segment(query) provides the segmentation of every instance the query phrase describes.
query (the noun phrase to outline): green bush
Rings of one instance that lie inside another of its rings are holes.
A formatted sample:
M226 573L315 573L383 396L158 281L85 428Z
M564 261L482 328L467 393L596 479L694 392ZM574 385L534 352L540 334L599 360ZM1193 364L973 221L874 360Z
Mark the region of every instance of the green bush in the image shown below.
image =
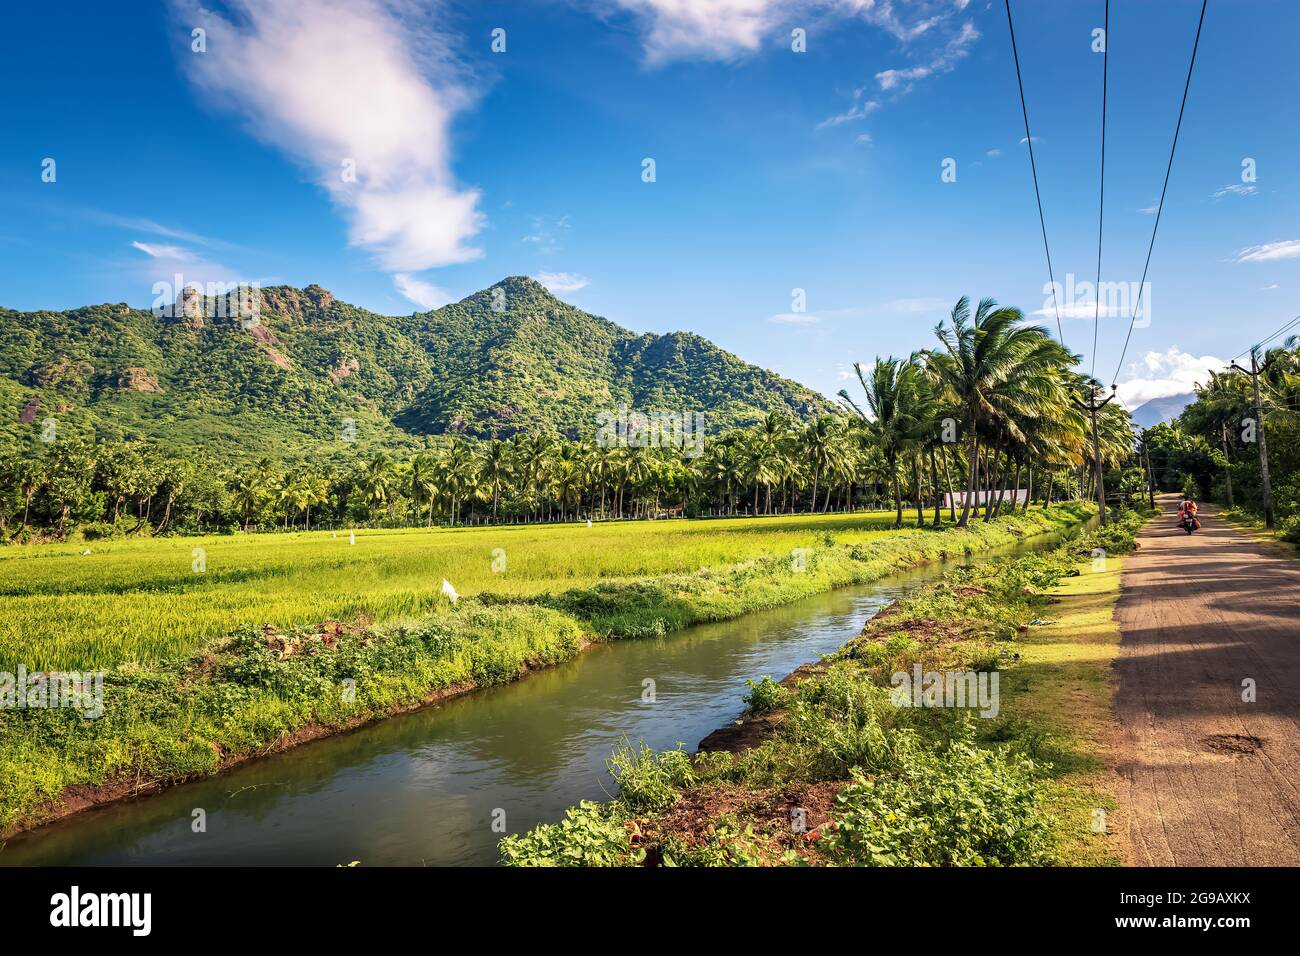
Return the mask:
M822 846L832 860L843 864L877 866L1033 865L1049 864L1050 821L1040 806L1042 796L1030 759L976 747L968 721L962 733L943 751L924 750L912 730L898 731L894 742L895 770L870 778L857 771L836 797L835 826L827 829Z
M636 748L625 742L609 758L608 767L619 788L619 801L630 809L641 812L658 812L671 807L676 801L682 788L694 785L696 778L690 755L680 748L659 753L643 744Z
M742 697L750 714L766 714L778 709L783 703L785 696L784 688L769 675L765 675L759 681L747 680L750 692Z
M629 829L624 821L602 805L584 800L578 807L568 809L564 820L555 824L542 824L525 834L505 836L498 845L501 862L508 866L639 866L644 860L644 850L631 848Z

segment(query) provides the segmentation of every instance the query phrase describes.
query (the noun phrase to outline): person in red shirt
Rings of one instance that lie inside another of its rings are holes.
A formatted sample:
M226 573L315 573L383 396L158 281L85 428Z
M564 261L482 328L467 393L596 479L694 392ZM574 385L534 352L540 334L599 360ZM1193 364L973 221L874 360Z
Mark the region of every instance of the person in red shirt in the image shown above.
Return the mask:
M1190 515L1193 520L1197 529L1201 526L1197 517L1198 506L1191 496L1185 494L1183 500L1180 504L1178 510L1178 522L1181 526L1186 516Z

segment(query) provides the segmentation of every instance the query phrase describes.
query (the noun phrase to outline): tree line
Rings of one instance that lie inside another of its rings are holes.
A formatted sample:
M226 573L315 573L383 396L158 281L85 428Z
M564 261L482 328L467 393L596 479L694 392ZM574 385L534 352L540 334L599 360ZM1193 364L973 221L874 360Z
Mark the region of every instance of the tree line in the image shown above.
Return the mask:
M1254 353L1260 369L1258 408L1250 375L1230 368L1209 373L1208 380L1195 386L1195 398L1173 423L1163 423L1142 433L1156 478L1161 487L1187 492L1262 517L1270 504L1283 535L1300 543L1300 337L1290 337L1281 345ZM1265 453L1269 464L1268 498L1266 502L1263 468Z
M234 463L210 454L175 452L148 441L38 443L0 456L0 533L12 537L133 534L288 529L351 525L394 526L772 514L890 507L900 528L912 509L918 525L987 520L1018 505L1010 492L1027 488L1029 502L1077 495L1096 496L1090 422L1071 399L1090 384L1072 370L1077 357L1016 311L984 299L973 309L964 297L934 330L937 345L904 358L877 358L871 366L854 365L858 388L841 390L842 411L799 423L774 411L755 424L710 437L702 448L643 447L534 433L481 441L449 435L427 438L425 447L407 455L339 449L315 459ZM1108 486L1123 476L1115 469L1133 459L1134 440L1128 414L1112 403L1098 415L1099 448Z

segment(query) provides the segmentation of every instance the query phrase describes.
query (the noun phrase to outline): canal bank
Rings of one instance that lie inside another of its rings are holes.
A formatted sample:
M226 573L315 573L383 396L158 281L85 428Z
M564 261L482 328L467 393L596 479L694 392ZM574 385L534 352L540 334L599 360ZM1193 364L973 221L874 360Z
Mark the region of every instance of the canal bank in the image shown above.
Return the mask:
M557 816L577 799L607 796L606 756L624 735L659 747L697 739L737 714L745 679L765 673L787 673L800 663L838 648L868 616L907 587L940 572L935 568L803 599L799 603L722 622L706 623L674 635L600 644L558 666L531 672L529 680L487 690L233 769L230 773L71 819L12 840L0 856L0 863L63 862L225 862L334 864L359 859L367 863L478 863L494 861L496 839ZM928 547L959 551L953 532L919 533ZM1050 534L1018 546L1031 549L1050 546ZM1011 541L1019 537L1004 524L991 527ZM1055 519L1065 526L1068 511L1053 508ZM874 561L902 559L876 554ZM207 830L193 829L201 817Z

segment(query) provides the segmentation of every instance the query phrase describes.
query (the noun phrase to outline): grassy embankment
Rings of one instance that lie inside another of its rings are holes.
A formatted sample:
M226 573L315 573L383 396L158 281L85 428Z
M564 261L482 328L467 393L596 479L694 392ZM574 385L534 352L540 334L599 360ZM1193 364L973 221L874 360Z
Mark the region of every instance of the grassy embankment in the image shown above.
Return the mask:
M1112 618L1123 560L1145 515L1130 512L1104 532L1092 532L1050 553L1010 558L952 572L878 615L841 651L777 684L766 678L753 684L746 718L709 739L716 748L692 756L681 750L658 753L626 745L609 762L620 792L609 804L583 803L560 821L502 841L502 861L517 865L988 865L1043 864L1102 865L1119 863L1114 841L1093 827L1116 808L1107 790L1104 755L1110 730L1110 669L1120 639ZM953 708L904 708L891 701L891 675L911 672L918 663L924 672L999 672L999 713L985 720ZM1106 549L1104 563L1093 559L1094 548Z
M1076 524L1090 513L1085 505L1072 504L958 529L892 531L886 514L718 521L369 533L350 546L347 534L115 543L91 555L60 549L0 555L0 669L106 670L104 715L92 720L67 710L0 709L0 832L13 832L87 805L214 773L233 763L399 712L452 693L515 680L530 670L568 660L590 642L667 633L696 622L725 619L951 555L974 552ZM453 606L439 591L443 576L453 581L463 598ZM206 571L191 571L192 548L204 547Z
M1293 558L1297 557L1297 551L1300 547L1300 528L1294 520L1277 522L1277 526L1272 530L1267 529L1262 515L1239 508L1222 510L1219 515L1229 524L1245 532L1255 540L1271 546L1278 553Z

